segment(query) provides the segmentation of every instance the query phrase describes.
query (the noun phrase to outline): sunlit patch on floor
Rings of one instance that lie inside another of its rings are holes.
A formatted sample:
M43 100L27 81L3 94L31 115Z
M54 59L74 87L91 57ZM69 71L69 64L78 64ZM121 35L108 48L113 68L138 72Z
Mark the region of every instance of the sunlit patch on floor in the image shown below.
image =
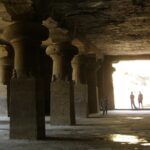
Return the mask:
M150 143L143 143L140 145L145 146L150 146Z
M115 142L119 142L123 144L145 144L149 142L143 138L139 138L138 136L129 135L115 134L111 134L109 137L111 141Z
M127 117L127 119L138 120L142 120L144 118L142 117Z

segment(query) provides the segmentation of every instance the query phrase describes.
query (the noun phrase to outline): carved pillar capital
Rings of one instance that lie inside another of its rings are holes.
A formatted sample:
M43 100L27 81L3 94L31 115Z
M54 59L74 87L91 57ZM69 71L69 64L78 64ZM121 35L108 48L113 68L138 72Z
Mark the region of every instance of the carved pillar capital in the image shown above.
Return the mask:
M30 74L35 75L37 71L37 64L39 49L40 45L42 40L45 40L48 36L48 30L43 26L39 24L31 22L14 22L16 23L12 24L5 29L3 35L4 38L11 43L14 49L15 56L14 59L14 69L17 75L17 78L23 77L27 77Z
M46 54L52 58L54 62L55 60L55 58L60 57L62 57L63 53L63 50L62 50L60 45L58 44L51 44L47 47L46 52Z
M56 77L56 79L65 80L70 80L70 76L72 75L68 75L71 73L71 61L74 55L78 53L78 51L76 47L67 42L63 42L65 43L56 43L48 46L46 50L47 55L49 55L53 60L53 76L54 80Z
M0 45L0 77L1 83L6 84L6 86L9 82L11 77L13 64L13 60L12 49L6 45Z
M39 1L31 0L21 0L23 1L17 0L4 0L0 2L4 3L5 7L12 19L12 20L16 21L20 20L18 21L27 21L31 20L38 21L38 22L44 20L47 16L49 12L49 1L37 0Z

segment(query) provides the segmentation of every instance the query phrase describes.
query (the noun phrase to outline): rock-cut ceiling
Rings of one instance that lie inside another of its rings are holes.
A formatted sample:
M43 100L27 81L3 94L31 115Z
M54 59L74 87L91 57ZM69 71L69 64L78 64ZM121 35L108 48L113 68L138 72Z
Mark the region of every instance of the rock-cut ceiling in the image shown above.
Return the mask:
M75 1L67 0L27 0L22 0L22 3L19 4L20 0L2 0L0 4L0 33L2 34L4 28L15 20L19 20L21 18L41 21L42 19L44 25L49 28L50 34L50 38L46 41L42 43L46 45L54 40L58 38L57 35L59 36L59 39L70 38L72 39L72 43L78 47L80 51L84 52L93 53L93 52L100 56L103 54L115 55L134 54L150 54L150 0L73 0Z

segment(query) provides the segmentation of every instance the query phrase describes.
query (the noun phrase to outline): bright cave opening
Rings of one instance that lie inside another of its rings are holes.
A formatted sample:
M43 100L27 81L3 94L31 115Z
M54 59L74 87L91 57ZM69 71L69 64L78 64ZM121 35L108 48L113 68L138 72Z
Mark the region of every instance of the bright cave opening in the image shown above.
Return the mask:
M113 63L112 65L115 69L115 71L112 76L113 78L114 95L115 105L115 109L131 109L130 94L132 90L135 96L135 104L137 107L138 109L138 94L140 90L143 94L143 109L150 109L150 61L148 60L131 60L129 61L120 61L117 63Z

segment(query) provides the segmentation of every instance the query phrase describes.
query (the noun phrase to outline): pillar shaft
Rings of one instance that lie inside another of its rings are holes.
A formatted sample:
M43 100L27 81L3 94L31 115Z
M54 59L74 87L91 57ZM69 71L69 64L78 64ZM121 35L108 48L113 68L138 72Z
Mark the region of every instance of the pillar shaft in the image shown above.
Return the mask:
M43 81L39 78L38 73L38 60L39 56L40 44L41 40L46 39L48 35L47 33L47 29L39 24L28 22L17 22L5 28L4 35L5 39L10 41L14 49L14 71L13 77L10 82L10 95L11 99L10 108L10 138L17 139L39 139L44 138L45 134L44 102L43 97L44 99L43 90Z
M6 90L7 92L6 96L7 100L7 113L9 117L10 114L10 90L9 91L10 87L10 81L12 73L13 65L13 52L12 47L11 47L7 45L1 45L0 48L0 77L1 83L7 86Z
M108 101L108 109L114 109L115 105L114 107L114 94L113 85L112 78L112 74L114 70L112 66L112 63L110 59L109 61L109 57L104 59L104 63L102 69L102 97L107 97Z
M45 120L44 115L45 117L44 107L43 82L38 79L32 78L23 78L21 79L15 79L11 80L10 85L10 95L11 99L10 108L10 138L15 139L32 139L36 140L37 139L41 139L45 138Z
M73 64L72 66L73 70L72 76L72 80L76 82L76 83L80 83L80 82L79 78L80 80L79 76L79 69L77 64Z
M73 80L75 84L74 85L74 92L75 94L74 93L75 105L75 111L76 117L87 117L88 115L88 87L84 80L84 73L83 71L85 67L86 62L85 57L86 56L82 54L78 54L80 55L77 55L73 58L72 63L72 67L73 71L72 72L72 80Z
M19 21L7 27L5 31L4 32L4 37L5 39L10 41L14 49L14 68L16 72L18 78L25 76L29 76L29 74L35 75L36 72L38 67L37 63L39 55L39 50L41 43L42 40L46 37L48 36L47 31L44 26L41 25L37 23L27 22L23 22Z
M87 61L87 70L86 75L88 87L88 101L89 113L98 113L98 107L99 109L98 102L98 101L96 93L96 56L94 54L90 54L86 56L87 58L86 57Z
M52 72L53 76L58 80L72 80L72 74L71 61L73 57L77 52L77 51L76 47L72 46L70 43L66 42L67 43L58 43L48 46L48 48L46 50L47 55L49 55L53 60L53 74Z
M12 71L12 66L8 64L7 63L5 60L1 60L4 58L0 58L0 64L1 62L0 67L0 71L1 83L5 85L7 85L10 79L10 78Z
M51 86L51 114L51 124L58 125L70 125L75 124L75 120L74 103L74 92L73 85L71 81L71 61L73 57L77 52L76 48L74 47L69 43L62 43L58 44L51 45L46 49L46 53L52 58L53 62L53 70L52 77L53 75Z
M53 71L51 72L53 72L52 76L54 77L55 76L57 78L62 78L62 70L63 72L62 63L62 57L59 55L51 55L51 57L53 61Z
M72 63L72 80L76 83L84 83L85 84L86 83L85 78L85 72L86 58L84 54L79 54L81 55L77 55L73 58Z

